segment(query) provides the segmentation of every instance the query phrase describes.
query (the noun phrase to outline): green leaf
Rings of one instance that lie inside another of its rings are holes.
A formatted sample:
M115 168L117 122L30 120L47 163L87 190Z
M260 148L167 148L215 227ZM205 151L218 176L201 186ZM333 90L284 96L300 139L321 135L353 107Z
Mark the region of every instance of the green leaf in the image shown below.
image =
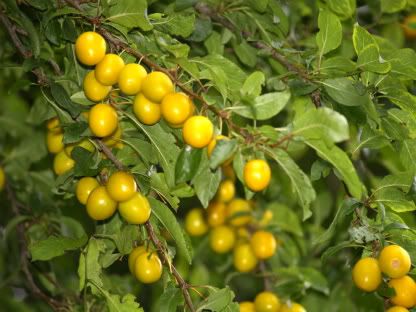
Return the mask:
M288 176L292 182L292 186L297 195L299 201L303 209L303 220L308 219L312 214L310 207L311 202L316 198L316 194L314 189L308 177L298 166L293 160L286 152L281 149L265 149L265 152L278 163Z
M350 241L345 241L333 246L332 246L325 250L321 257L321 260L323 264L326 264L329 259L333 259L333 256L337 253L343 249L348 248L354 248L361 247L363 246Z
M76 103L81 105L90 106L94 104L96 104L95 103L87 99L85 95L84 91L80 91L75 93L70 97L70 98L72 102Z
M153 27L147 17L147 0L116 0L111 6L107 15L107 20L123 26L129 29L138 27L145 31L150 31Z
M399 89L392 89L384 96L387 98L396 105L402 109L410 113L416 113L416 96L412 94L405 90Z
M166 181L165 174L161 172L157 173L152 173L150 177L151 188L166 202L176 211L179 207L179 199L173 196L172 195Z
M337 78L333 79L328 79L321 82L323 84L326 91L329 95L333 99L340 104L348 106L363 106L367 104L369 100L369 96L366 92L359 89L358 84L351 79L347 78Z
M218 189L221 179L221 170L217 168L214 172L210 168L208 160L207 162L203 162L204 165L200 167L194 178L192 179L192 183L194 187L197 196L204 208L208 207L209 202L215 195Z
M196 149L189 147L191 146L187 146L183 148L177 160L175 168L175 180L177 184L191 180L195 175L198 169L201 162L202 154L203 152L207 152L203 149Z
M324 55L340 46L342 39L342 26L340 21L338 17L332 13L326 10L321 10L318 19L318 23L319 31L316 36L316 41L319 49L320 59Z
M92 283L97 286L102 286L103 282L101 278L102 267L96 264L99 263L100 252L101 253L106 249L105 244L102 240L98 240L92 237L90 239L85 252L81 253L78 270L78 274L80 278L80 291L86 286L86 282L90 286L94 293L97 293L97 289L93 285Z
M245 81L241 89L241 93L243 96L247 96L251 97L252 96L256 97L260 95L261 94L262 86L265 82L265 76L263 72L257 71L255 71L249 75Z
M78 177L89 176L96 176L101 170L101 168L99 159L96 155L81 147L76 146L71 153L71 158L75 159L74 175Z
M381 0L381 11L385 13L394 13L400 11L406 7L407 1L408 0Z
M365 47L361 51L358 56L357 62L357 66L361 68L363 71L367 71L384 74L389 72L391 68L391 64L387 61L382 58L379 52L378 46L375 44L370 44Z
M81 121L63 125L64 133L63 143L66 144L74 143L78 142L83 139L81 138L87 136L91 133L87 130L89 130L89 126L87 122Z
M128 113L124 113L135 125L138 129L142 131L148 138L153 147L153 148L161 166L163 168L168 186L171 187L175 185L175 167L176 161L179 155L180 151L179 147L175 144L176 141L172 134L168 133L164 131L160 124L158 124L151 126L146 126L137 121L137 120L132 114Z
M64 88L60 85L55 83L52 83L50 87L51 94L55 101L60 107L66 111L74 118L78 116L81 112L81 106L78 105L72 102L68 94Z
M322 244L328 241L333 237L336 232L338 225L345 221L346 217L352 214L355 210L357 208L362 204L355 199L351 198L346 198L343 202L337 211L335 216L330 225L325 232L320 235L314 242L314 244Z
M332 77L333 76L345 76L345 74L352 72L355 70L355 63L348 58L341 56L337 56L330 58L326 58L326 59L322 61L320 69L321 73L325 74Z
M339 113L328 108L325 107L317 109L311 109L300 115L300 117L295 119L293 123L293 134L302 136L308 139L320 139L330 143L336 142L335 143L344 141L349 139L349 130L348 123L345 117Z
M297 236L301 237L303 236L303 232L302 228L301 223L295 211L285 205L278 202L272 202L265 207L265 211L270 210L273 214L273 218L270 224L272 226L277 226L284 231L291 233Z
M153 198L149 197L148 199L152 208L152 213L160 222L169 233L175 242L181 254L185 257L189 264L193 263L192 262L192 258L193 254L192 246L188 244L188 240L185 238L185 234L175 215L174 215L170 209L161 202Z
M404 167L405 168L410 171L415 175L416 173L416 141L413 139L407 139L400 142L399 143L399 151L400 159Z
M136 298L134 295L130 294L125 295L121 298L120 299L120 295L110 294L106 292L108 294L105 294L107 306L109 312L144 312L144 311L141 307L140 309L140 305L137 301L136 303Z
M416 52L412 49L406 48L404 49L398 49L400 50L395 49L389 52L383 54L384 59L390 62L392 67L390 73L391 75L400 79L412 80L416 80L416 65L414 61L416 57Z
M37 241L29 246L29 250L31 254L31 261L46 261L65 254L66 251L74 250L78 249L86 244L88 237L84 235L79 238L72 238L61 236L51 236L44 240Z
M168 33L175 36L180 36L185 38L191 35L194 29L195 21L195 14L187 12L179 13L174 12L170 14L166 17L167 18L160 21L160 25L156 26L160 31Z
M356 0L327 0L327 4L330 10L334 12L336 14L343 20L348 19L348 18L352 17L355 12L356 8Z
M167 288L164 289L163 293L160 297L159 302L159 309L160 311L169 312L176 312L179 305L183 304L184 299L183 298L181 290L177 287L175 287L173 283L170 283Z
M351 152L353 155L360 151L361 149L365 148L378 149L383 147L389 144L389 141L383 133L382 131L378 131L374 130L369 126L365 125L362 130L359 136L358 140L359 140L356 144L351 147Z
M121 254L128 254L132 251L133 247L134 241L136 241L138 237L138 231L137 226L128 224L124 226L123 226L121 230L121 231L116 234L112 235L115 243L118 250Z
M239 311L238 304L233 302L235 296L232 290L228 287L221 289L216 289L206 298L198 304L196 308L196 312L208 311L219 312L226 312L231 311L235 312Z
M358 56L369 44L374 44L378 47L377 43L373 36L365 29L357 24L354 25L353 34L353 42L354 48Z
M216 143L215 147L210 157L210 166L213 170L219 166L231 158L237 149L238 147L238 142L235 140L229 140L223 139L225 140L217 140Z
M233 106L232 109L235 113L244 117L253 119L258 120L264 120L269 119L274 116L278 114L286 105L289 101L291 95L289 89L281 92L266 93L255 98L253 103L249 103L248 105L238 106Z
M351 161L345 152L341 149L335 145L328 147L325 143L318 140L306 140L305 143L318 152L318 156L332 164L337 170L346 184L350 193L351 193L354 198L360 199L363 193L364 186L361 182Z

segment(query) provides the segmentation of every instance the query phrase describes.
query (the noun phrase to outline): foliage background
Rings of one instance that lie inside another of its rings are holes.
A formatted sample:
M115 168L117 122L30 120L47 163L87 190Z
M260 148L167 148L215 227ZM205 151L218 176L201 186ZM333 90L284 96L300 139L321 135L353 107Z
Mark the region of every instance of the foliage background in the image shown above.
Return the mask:
M125 148L115 155L137 175L142 190L160 194L167 206L154 199L152 224L161 229L167 224L174 238L167 243L176 266L191 285L211 285L223 290L202 290L209 298L198 307L237 309L231 302L233 295L224 285L229 284L238 301L252 299L263 287L263 278L257 274L236 274L232 268L231 255L216 256L207 248L207 239L193 240L193 259L188 237L179 226L188 208L207 204L215 193L221 175L214 161L225 157L227 149L235 150L234 169L240 179L244 160L256 153L265 154L273 165L273 182L265 194L256 195L257 215L268 208L275 213L270 228L283 244L268 266L275 290L283 298L298 300L310 311L381 311L388 292L385 288L374 294L363 294L353 287L350 276L351 266L362 254L375 254L386 241L400 243L416 261L414 183L416 145L415 42L404 38L401 25L404 17L414 12L416 4L414 0L240 1L192 1L103 0L99 2L35 0L18 1L6 0L1 3L0 54L0 159L8 178L8 189L1 193L0 306L9 311L48 311L48 307L22 272L25 266L43 293L76 312L86 308L96 311L107 305L111 311L138 311L132 293L145 311L175 311L182 299L165 268L163 281L152 286L141 286L129 275L125 258L137 237L147 238L145 230L126 225L116 216L108 222L95 224L87 218L84 209L73 197L74 181L80 176L97 174L99 168L114 166L99 156L76 150L76 168L67 175L56 179L51 169L52 156L46 153L44 122L57 114L65 125L65 142L70 143L90 134L83 119L72 119L92 104L83 96L81 82L87 70L75 61L73 46L77 34L94 28L113 40L111 47L131 63L138 56L151 69L158 65L171 70L177 81L199 96L195 100L199 110L207 111L210 104L218 112L227 112L222 122L215 113L207 112L217 127L227 129L234 138L230 145L220 145L212 162L196 152L186 155L179 130L172 129L163 123L149 128L135 121L128 109L121 115ZM254 196L239 184L239 196ZM10 40L9 31L18 35L20 46ZM19 231L24 231L25 243L20 241ZM186 176L177 168L189 170ZM133 57L125 44L135 51Z

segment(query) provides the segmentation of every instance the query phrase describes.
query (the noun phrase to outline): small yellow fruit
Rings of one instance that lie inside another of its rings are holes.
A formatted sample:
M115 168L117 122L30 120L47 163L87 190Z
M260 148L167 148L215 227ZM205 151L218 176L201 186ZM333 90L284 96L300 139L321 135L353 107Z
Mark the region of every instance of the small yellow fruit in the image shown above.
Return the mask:
M243 243L236 247L235 247L233 255L233 259L234 267L240 272L249 272L253 270L256 266L257 264L257 259L250 245L250 244Z
M366 292L370 292L374 291L378 288L382 281L382 277L380 268L377 259L371 257L367 257L359 260L354 266L352 273L353 280L355 285L362 290Z
M143 283L153 283L159 280L162 274L163 270L162 264L157 254L148 252L147 251L140 254L136 259L134 269L136 278Z
M395 292L395 296L391 298L391 302L396 305L408 308L414 307L416 304L416 284L414 280L410 277L406 275L400 278L392 279L388 282L389 287L394 288Z
M106 186L108 193L113 200L118 202L122 202L130 200L136 193L137 189L137 185L133 175L129 173L121 171L119 171L112 174L109 178Z
M83 88L85 96L90 100L94 102L96 102L101 101L107 97L110 92L112 87L110 86L105 86L100 83L96 80L94 71L90 71L85 77L83 83Z
M95 68L95 77L98 82L105 86L111 86L117 83L120 74L125 65L122 58L116 54L106 54L104 58L99 62Z
M255 159L247 162L244 168L244 181L247 187L251 190L255 192L261 191L265 189L269 185L271 178L271 171L270 167L266 161L261 159Z
M53 154L56 154L60 152L64 149L63 138L63 133L61 132L48 132L47 135L46 139L47 147L48 151Z
M121 215L128 223L133 224L143 224L149 220L151 213L151 208L149 202L146 197L139 193L135 193L133 197L130 200L119 203L119 207L118 208Z
M164 73L159 71L155 71L150 73L142 80L141 91L144 95L147 98L151 101L155 103L160 103L165 96L170 93L174 92L174 88L171 79Z
M111 135L102 139L103 143L109 147L113 147L117 145L118 144L123 144L120 141L122 135L122 131L120 126L118 126L115 132Z
M111 217L115 213L117 206L117 202L112 199L109 195L105 186L97 186L91 193L88 198L86 206L87 212L89 216L93 219L98 221L107 219Z
M301 305L297 303L293 303L293 302L289 304L284 304L279 311L280 312L306 312L306 309Z
M239 312L256 312L255 310L255 306L253 302L246 301L244 302L240 302L239 305Z
M395 306L390 308L385 312L409 312L409 310L403 307L397 306Z
M78 182L76 188L76 196L79 202L84 205L86 204L89 196L93 190L99 186L99 185L98 181L94 178L90 177L82 177Z
M75 163L75 162L72 158L68 157L64 151L62 151L55 155L55 156L53 164L53 168L56 175L61 175L65 173L74 167Z
M233 247L235 243L236 237L235 239L235 234L232 228L228 226L223 225L215 227L211 230L209 240L210 238L210 245L213 251L220 254L225 253L231 250Z
M128 266L130 271L134 276L135 274L135 261L137 260L138 256L146 252L146 247L142 245L143 246L139 246L133 249L128 258Z
M98 137L105 137L109 136L115 132L118 126L118 116L116 110L111 106L107 104L101 103L92 107L89 114L89 126L93 134Z
M224 224L226 217L226 208L225 204L221 202L213 201L212 203L211 201L207 209L207 222L211 227L215 227Z
M265 291L258 294L255 299L255 308L256 312L278 312L280 308L280 301L278 297L274 294L273 293L268 291Z
M58 118L57 117L53 117L47 121L47 128L49 132L58 133L62 132L62 130L60 126L60 122Z
M202 148L206 146L211 142L214 131L213 123L206 117L202 116L192 116L186 120L183 126L183 136L185 143L195 148Z
M75 45L75 52L78 60L82 63L90 66L95 65L101 61L104 57L106 52L106 43L103 37L99 34L95 32L83 32L77 39Z
M217 200L221 202L225 202L226 203L233 199L235 195L235 187L234 182L229 179L226 179L220 183L217 193Z
M6 178L5 173L3 167L0 166L0 191L4 189L6 181Z
M277 246L277 243L275 238L273 234L269 232L260 230L261 231L256 231L251 238L251 246L255 255L258 259L267 259L271 257L275 254Z
M161 109L161 113L164 119L171 125L176 126L181 125L192 115L194 106L190 98L185 94L181 92L173 93L165 95L160 105Z
M199 208L195 208L191 210L190 210L186 216L185 219L185 228L188 233L192 236L199 236L203 235L208 231L208 227L205 221L204 216L204 210Z
M250 203L247 201L242 199L237 198L233 200L228 204L227 209L227 218L229 219L229 223L234 226L242 226L247 224L252 220L251 213L252 209Z
M118 84L122 92L127 95L134 95L140 92L141 88L142 80L147 76L147 72L145 68L139 64L132 63L126 65L121 71L118 80Z
M409 255L407 251L401 247L397 245L390 245L383 248L379 256L379 263L381 271L387 275L392 278L399 278L405 276L410 271L411 265L411 260Z
M135 96L133 106L133 110L135 115L139 121L146 125L152 125L158 122L161 117L161 113L160 104L155 103L146 98L142 93Z

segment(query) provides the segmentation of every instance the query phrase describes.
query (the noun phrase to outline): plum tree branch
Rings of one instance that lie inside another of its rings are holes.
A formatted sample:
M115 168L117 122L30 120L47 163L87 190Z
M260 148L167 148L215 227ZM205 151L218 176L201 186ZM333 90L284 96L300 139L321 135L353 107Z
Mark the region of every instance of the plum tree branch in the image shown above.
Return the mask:
M171 262L167 253L166 249L157 236L154 231L152 224L148 220L145 224L146 231L149 237L153 244L156 248L158 254L162 261L172 274L174 277L182 292L186 305L191 312L195 311L192 300L190 296L189 290L190 286L183 278L176 268ZM100 150L113 162L117 169L121 170L125 170L124 166L117 158L107 146L100 140L96 139L95 141L99 147Z
M40 289L35 282L33 276L29 267L29 260L28 252L27 243L25 235L25 223L18 223L17 228L18 242L20 246L20 261L21 269L24 274L27 281L30 292L34 296L46 302L53 310L58 311L62 311L67 305L49 296ZM10 202L13 214L17 217L21 216L20 209L22 205L17 199L15 194L9 182L6 182L6 191L9 202Z

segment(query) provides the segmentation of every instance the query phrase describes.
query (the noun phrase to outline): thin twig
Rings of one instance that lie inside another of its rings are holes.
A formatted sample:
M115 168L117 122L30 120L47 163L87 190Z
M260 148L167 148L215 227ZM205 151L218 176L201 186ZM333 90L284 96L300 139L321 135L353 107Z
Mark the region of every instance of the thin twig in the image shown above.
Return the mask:
M17 34L17 28L13 25L9 19L4 13L0 11L0 20L3 24L7 30L14 44L18 50L20 54L22 54L24 58L28 58L32 57L32 52L26 49L22 42Z
M36 284L32 275L31 271L29 267L29 261L26 237L25 236L25 223L21 223L17 225L17 230L18 240L20 247L20 260L21 268L26 278L30 292L36 297L44 301L56 311L63 311L67 305L49 296L40 289ZM13 214L17 217L21 216L19 208L22 204L18 201L14 192L9 182L6 182L6 188L7 196L10 202Z
M264 289L267 291L270 291L272 288L272 282L267 274L267 270L266 265L264 261L260 261L259 265L259 269L262 274L263 278L264 285Z

